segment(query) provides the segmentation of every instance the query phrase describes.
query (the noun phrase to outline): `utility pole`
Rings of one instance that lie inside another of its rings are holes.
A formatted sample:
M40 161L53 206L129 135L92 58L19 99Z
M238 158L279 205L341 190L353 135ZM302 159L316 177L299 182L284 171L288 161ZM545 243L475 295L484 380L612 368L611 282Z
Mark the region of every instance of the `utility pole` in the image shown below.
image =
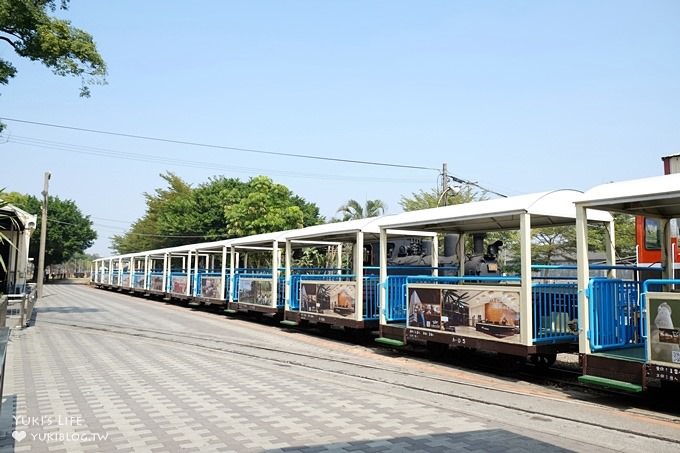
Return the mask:
M443 198L444 206L447 206L447 201L448 195L447 197L448 187L448 170L447 163L443 163L442 170L442 190L440 199L441 201Z
M49 182L51 175L49 172L44 172L44 188L41 193L43 196L42 210L41 229L39 252L39 258L37 276L36 283L37 281L37 297L41 298L43 294L43 288L44 270L45 266L44 261L47 226L48 196Z

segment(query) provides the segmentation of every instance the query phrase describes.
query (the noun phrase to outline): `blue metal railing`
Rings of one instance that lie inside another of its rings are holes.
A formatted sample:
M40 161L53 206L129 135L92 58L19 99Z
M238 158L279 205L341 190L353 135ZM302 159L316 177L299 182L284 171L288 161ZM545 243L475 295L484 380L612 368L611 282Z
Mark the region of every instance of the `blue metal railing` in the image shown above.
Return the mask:
M644 322L642 315L639 295L638 282L618 279L592 278L589 283L587 295L588 299L590 325L588 334L592 351L598 351L630 347L637 347L644 341L641 327Z
M655 292L659 292L663 291L663 286L668 285L680 285L680 279L649 279L644 281L642 285L642 293L645 294L653 291Z
M402 275L389 275L385 284L387 293L385 311L385 317L387 322L406 322L408 307L408 296L407 285L417 283L432 283L431 277L427 276L422 277Z
M379 300L380 296L379 275L373 276L364 276L363 281L363 320L375 320L379 318Z
M559 283L540 283L532 285L533 340L534 344L539 344L563 342L578 342L578 287L576 282L561 282Z

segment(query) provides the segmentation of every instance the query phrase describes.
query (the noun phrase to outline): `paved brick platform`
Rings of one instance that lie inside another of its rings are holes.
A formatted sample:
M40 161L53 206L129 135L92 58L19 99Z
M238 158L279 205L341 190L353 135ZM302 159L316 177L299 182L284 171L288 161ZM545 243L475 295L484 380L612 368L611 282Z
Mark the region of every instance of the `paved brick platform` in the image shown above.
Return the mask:
M247 354L238 354L137 335L119 327L123 325L219 335L235 340L273 344L264 328L247 328L217 317L87 288L47 285L46 296L37 305L34 326L11 333L0 424L0 451L24 452L185 452L354 451L370 452L391 451L425 452L472 451L517 453L531 451L587 451L592 448L587 439L581 442L562 438L559 434L512 430L497 421L478 417L432 401L419 402L416 394L397 394L377 381L367 382L280 362L259 359ZM284 341L295 341L294 335Z

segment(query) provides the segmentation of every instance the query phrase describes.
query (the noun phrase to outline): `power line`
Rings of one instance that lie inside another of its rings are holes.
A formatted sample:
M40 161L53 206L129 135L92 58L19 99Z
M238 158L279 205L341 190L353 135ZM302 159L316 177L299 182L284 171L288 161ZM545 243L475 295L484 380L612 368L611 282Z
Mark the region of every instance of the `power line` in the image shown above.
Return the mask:
M107 221L120 223L129 224L134 223L131 221L126 221L113 219L105 218L90 216L90 218L94 219Z
M482 186L475 182L461 179L457 177L450 175L445 175L443 176L455 182L460 184L464 184L476 187L482 191L494 194L507 199L507 195L486 188Z
M83 128L48 123L1 117L1 120L69 130L130 138L142 140L152 141L201 147L236 151L268 155L309 159L378 166L409 169L435 171L440 169L427 167L358 160L317 156L302 154L277 152L219 145L147 136Z
M423 183L428 181L420 180L408 180L401 178L385 178L352 176L336 174L307 173L275 170L266 170L248 167L234 166L228 166L220 164L190 160L178 159L111 150L88 146L76 145L28 137L10 135L5 137L5 142L17 143L23 145L55 150L127 160L164 164L184 167L199 168L214 170L235 171L256 174L274 174L283 176L327 180L331 179L345 181L351 180L358 181L385 182L404 182Z
M181 235L163 234L141 233L130 231L123 231L124 235L131 235L147 237L170 238L227 238L230 236L225 233L209 233L197 235ZM52 219L48 219L48 223L55 223L72 226L82 226L80 224ZM95 223L91 224L100 228L105 228L117 230L124 230L119 227L106 225Z

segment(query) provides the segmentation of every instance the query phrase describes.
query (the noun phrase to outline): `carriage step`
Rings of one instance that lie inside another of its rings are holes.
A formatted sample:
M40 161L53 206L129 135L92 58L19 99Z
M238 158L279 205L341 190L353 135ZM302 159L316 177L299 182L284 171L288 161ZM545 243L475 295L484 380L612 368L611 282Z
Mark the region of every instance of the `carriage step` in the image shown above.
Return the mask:
M279 322L281 323L280 324L287 326L298 326L299 324L300 323L290 320L283 320Z
M238 311L233 309L224 309L224 312L228 314L233 314L238 313Z
M643 386L627 382L597 376L587 375L582 376L578 377L578 381L582 383L592 385L635 393L639 393L643 391Z
M393 339L384 337L379 337L375 339L375 343L376 342L383 345L393 347L402 347L406 346L406 343L400 340Z

